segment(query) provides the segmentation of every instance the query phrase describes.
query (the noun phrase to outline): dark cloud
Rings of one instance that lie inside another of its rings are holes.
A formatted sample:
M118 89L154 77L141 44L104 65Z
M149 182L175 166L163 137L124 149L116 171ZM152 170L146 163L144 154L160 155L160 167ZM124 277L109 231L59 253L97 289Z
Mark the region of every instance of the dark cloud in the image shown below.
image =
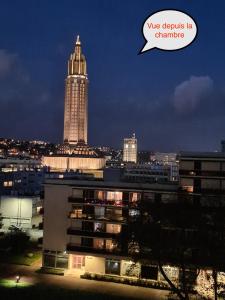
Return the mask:
M177 112L183 114L187 114L194 111L197 107L199 105L200 105L202 100L206 99L207 95L211 93L213 88L213 80L208 76L192 76L187 80L179 84L175 89L173 103L174 101L174 106Z
M58 140L57 126L60 129L59 120L61 118L59 106L60 106L60 92L58 92L57 88L51 88L43 83L39 84L33 79L21 62L19 55L10 53L5 50L0 50L0 101L1 105L0 132L0 136L5 137L10 137L27 139Z

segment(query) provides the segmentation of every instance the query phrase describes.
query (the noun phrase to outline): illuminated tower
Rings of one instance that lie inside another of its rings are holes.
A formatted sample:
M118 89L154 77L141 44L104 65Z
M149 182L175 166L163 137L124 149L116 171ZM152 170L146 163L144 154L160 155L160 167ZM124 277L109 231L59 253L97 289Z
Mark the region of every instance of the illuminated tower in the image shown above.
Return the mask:
M71 145L87 145L87 133L88 111L88 85L87 68L85 56L82 54L81 43L78 35L77 37L74 52L70 56L68 63L68 74L66 79L65 96L64 119L64 143Z

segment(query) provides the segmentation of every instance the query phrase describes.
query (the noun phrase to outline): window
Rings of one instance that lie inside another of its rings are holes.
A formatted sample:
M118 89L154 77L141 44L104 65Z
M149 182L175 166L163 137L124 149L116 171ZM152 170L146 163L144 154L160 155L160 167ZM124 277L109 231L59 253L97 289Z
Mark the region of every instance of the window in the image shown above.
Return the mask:
M112 200L121 201L123 197L123 193L122 192L118 192L112 191L113 192L107 191L107 200Z
M13 182L11 181L4 181L3 184L4 187L11 187L13 184Z
M104 191L96 191L96 198L100 200L104 200L105 199L105 195Z
M73 204L72 209L72 211L70 215L71 218L82 218L82 210L81 206L74 206Z
M117 243L114 241L110 240L106 240L106 249L112 251L117 247Z
M85 256L82 256L72 255L72 268L79 269L81 269L84 265L85 267Z
M45 267L55 267L55 257L54 255L50 255L44 254L43 259L43 263Z
M95 222L94 225L94 231L97 232L105 232L105 224L101 222L102 223Z
M95 206L94 209L95 217L98 218L103 218L105 215L105 208L103 207L99 207Z
M121 225L119 224L107 224L106 227L106 232L109 233L113 233L117 234L121 232Z
M122 209L108 208L106 208L106 212L105 217L110 220L115 221L119 221L123 220Z
M104 240L102 239L94 239L94 248L99 249L103 249L104 247Z
M137 206L138 202L141 198L141 194L136 192L132 192L131 194L130 192L130 203L133 207L136 206Z
M56 261L56 268L58 268L67 269L68 267L68 257L57 256Z
M120 261L118 260L106 259L105 269L105 273L108 274L120 275Z

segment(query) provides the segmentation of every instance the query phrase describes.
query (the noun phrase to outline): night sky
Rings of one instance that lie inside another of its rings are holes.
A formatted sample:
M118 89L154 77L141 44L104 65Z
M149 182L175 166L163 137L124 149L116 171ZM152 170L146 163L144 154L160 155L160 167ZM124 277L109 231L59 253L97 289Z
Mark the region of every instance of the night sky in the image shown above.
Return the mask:
M122 139L136 132L139 149L163 151L194 150L220 150L220 140L225 138L225 2L220 0L215 1L199 0L159 1L101 0L66 0L62 1L32 0L21 0L15 1L1 0L0 8L0 136L9 138L36 139L62 143L64 98L64 82L67 70L67 60L74 47L75 37L79 34L87 61L89 81L89 144L96 146L104 145L118 148L122 147ZM184 10L196 20L199 32L196 41L185 49L169 52L154 50L138 55L144 43L142 32L142 24L146 17L157 10L169 8Z

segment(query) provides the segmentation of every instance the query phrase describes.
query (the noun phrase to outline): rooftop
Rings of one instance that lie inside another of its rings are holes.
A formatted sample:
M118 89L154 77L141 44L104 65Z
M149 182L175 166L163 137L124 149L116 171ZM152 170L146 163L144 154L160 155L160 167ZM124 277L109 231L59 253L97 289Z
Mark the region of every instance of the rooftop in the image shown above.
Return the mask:
M221 152L188 152L182 151L179 153L179 157L186 158L216 158L225 159L225 153Z
M159 183L139 183L116 181L93 180L81 180L77 179L73 180L69 179L46 179L45 184L46 185L64 185L68 186L85 187L89 187L110 188L126 189L145 190L156 190L165 191L176 192L178 188L178 184L174 183L167 183L163 184Z

